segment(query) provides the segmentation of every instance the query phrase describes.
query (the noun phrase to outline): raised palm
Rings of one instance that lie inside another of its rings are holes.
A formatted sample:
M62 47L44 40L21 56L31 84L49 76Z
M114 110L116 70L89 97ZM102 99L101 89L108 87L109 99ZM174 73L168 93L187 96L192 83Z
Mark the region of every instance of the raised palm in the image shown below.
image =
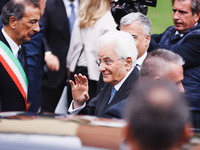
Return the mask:
M76 105L81 106L89 99L88 90L88 82L87 77L80 74L77 77L76 73L74 76L75 80L75 84L71 79L69 82L72 88L72 96L74 101L75 107Z

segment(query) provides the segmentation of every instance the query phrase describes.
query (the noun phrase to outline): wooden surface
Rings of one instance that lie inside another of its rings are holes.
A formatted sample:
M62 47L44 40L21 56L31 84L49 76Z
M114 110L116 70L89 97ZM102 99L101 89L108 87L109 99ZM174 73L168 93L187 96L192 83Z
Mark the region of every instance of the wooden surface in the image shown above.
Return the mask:
M77 135L81 140L83 145L88 146L104 148L113 149L119 149L121 141L123 140L122 133L122 128L118 128L104 127L96 126L80 125L78 129Z
M111 149L119 149L121 144L123 140L123 122L119 120L114 120L102 118L91 118L87 119L78 117L62 118L57 119L55 118L47 118L23 116L18 116L17 118L1 119L0 122L0 133L10 133L33 134L58 135L71 136L75 136L79 137L81 141L83 146L87 146L100 148ZM200 138L192 137L197 139L193 140L190 140L190 142L184 146L183 150L200 150ZM122 123L121 128L118 123Z
M29 134L54 135L71 136L75 136L79 137L81 141L83 146L87 146L100 148L113 149L119 149L121 142L123 139L122 135L123 129L123 127L112 127L116 125L118 126L119 120L106 119L102 118L101 119L97 118L92 119L88 120L84 118L75 117L71 118L61 118L57 119L53 118L48 118L34 117L36 118L25 117L20 115L16 117L7 119L1 119L0 124L0 133L14 133ZM92 121L98 121L98 123L92 124ZM100 125L97 124L100 123Z

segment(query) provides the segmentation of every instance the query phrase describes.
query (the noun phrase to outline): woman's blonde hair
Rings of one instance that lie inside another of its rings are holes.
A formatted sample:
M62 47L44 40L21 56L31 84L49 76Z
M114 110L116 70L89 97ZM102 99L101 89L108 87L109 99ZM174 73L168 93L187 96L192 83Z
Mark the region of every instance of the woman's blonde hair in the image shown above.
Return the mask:
M110 8L109 0L82 0L80 1L79 16L80 20L79 24L80 28L91 27L95 24L97 20L103 16Z

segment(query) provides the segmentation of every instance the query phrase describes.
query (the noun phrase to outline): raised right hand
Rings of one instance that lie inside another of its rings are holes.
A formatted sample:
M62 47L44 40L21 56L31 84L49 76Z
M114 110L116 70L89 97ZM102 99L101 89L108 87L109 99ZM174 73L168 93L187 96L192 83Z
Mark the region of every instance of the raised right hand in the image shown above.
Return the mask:
M83 74L79 74L77 77L76 73L74 76L76 84L71 80L69 82L72 88L72 96L74 101L73 105L74 109L79 107L83 105L89 98L88 89L88 82L87 77L82 75Z

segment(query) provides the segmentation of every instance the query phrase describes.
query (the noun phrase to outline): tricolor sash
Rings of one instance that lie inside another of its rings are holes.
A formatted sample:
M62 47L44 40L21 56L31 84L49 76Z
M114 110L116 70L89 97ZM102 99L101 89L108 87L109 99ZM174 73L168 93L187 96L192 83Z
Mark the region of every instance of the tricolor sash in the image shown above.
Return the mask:
M25 101L26 111L27 109L27 99L28 83L26 75L20 63L16 57L14 55L10 49L1 41L0 42L0 61L5 69L8 73L18 88L23 97Z

